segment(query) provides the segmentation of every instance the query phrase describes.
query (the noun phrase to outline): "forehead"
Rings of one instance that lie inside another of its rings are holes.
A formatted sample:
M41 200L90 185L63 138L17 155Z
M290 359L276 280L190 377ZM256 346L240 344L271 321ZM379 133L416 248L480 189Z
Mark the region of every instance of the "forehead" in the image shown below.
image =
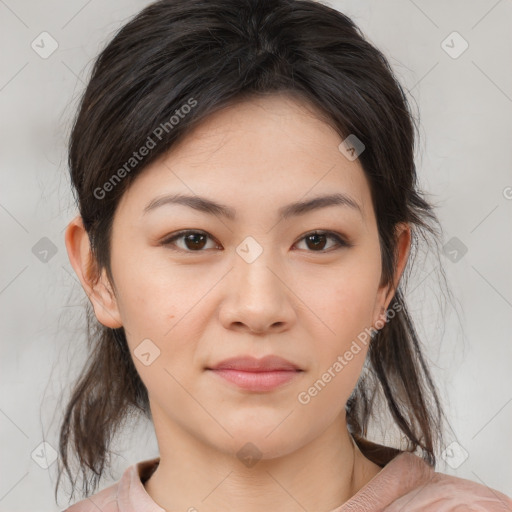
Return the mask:
M365 219L371 213L370 194L368 181L358 160L350 161L338 150L343 138L321 118L321 114L311 105L295 97L280 93L248 100L231 105L209 116L169 151L141 172L123 198L142 212L149 201L166 193L179 192L209 196L226 204L233 204L237 211L258 202L260 208L266 207L276 209L283 204L320 195L339 192L349 195L359 204Z

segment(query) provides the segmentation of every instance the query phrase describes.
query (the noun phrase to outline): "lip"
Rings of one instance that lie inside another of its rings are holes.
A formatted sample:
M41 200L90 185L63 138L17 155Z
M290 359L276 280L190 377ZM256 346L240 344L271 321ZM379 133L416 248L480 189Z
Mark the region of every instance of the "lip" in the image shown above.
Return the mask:
M242 356L230 358L223 361L207 369L220 370L238 370L248 372L266 372L282 370L301 370L298 366L287 360L278 356L272 355L268 355L259 359L249 356Z
M225 360L212 367L205 368L240 388L255 392L263 392L275 389L289 382L298 376L303 370L293 363L277 356L270 355L260 359L249 356L236 357Z

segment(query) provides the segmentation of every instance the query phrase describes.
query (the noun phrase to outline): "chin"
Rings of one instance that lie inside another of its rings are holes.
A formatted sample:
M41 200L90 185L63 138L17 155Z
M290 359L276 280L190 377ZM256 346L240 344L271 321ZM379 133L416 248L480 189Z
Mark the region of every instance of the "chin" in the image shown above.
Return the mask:
M228 439L224 436L216 439L210 439L209 443L217 450L238 458L242 462L249 467L259 460L269 460L278 458L292 453L306 444L309 440L310 434L307 429L301 433L296 425L282 423L284 417L280 417L277 421L265 422L254 422L246 425L240 424L236 428L225 426L233 437Z

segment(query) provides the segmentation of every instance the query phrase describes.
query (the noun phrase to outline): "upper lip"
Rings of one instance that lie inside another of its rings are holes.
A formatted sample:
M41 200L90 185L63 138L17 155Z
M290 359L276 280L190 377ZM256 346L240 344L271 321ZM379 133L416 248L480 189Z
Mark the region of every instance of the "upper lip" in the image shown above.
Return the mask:
M206 368L215 370L226 369L257 372L274 371L283 370L294 371L301 370L297 365L281 357L274 355L268 355L260 359L255 358L251 356L243 356L230 358L222 361L214 366Z

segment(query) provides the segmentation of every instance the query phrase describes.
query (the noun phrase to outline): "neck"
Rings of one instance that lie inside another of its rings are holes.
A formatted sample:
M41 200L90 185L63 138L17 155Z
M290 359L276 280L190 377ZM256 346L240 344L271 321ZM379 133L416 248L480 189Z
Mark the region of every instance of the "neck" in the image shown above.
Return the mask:
M160 464L145 485L146 490L155 502L168 512L180 510L219 512L227 510L235 510L239 512L260 512L264 510L279 510L289 512L302 512L307 509L319 512L330 512L348 500L381 469L363 456L347 431L344 416L334 422L321 435L289 454L271 459L263 458L248 468L238 458L218 450L186 432L176 425L164 424L153 415L160 451Z

